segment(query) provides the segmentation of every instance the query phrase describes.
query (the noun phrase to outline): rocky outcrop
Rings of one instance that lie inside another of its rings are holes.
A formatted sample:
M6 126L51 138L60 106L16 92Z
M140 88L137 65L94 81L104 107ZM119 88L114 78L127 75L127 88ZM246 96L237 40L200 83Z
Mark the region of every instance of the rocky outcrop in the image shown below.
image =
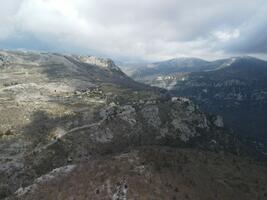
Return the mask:
M209 62L196 62L192 64L190 60L186 60L181 64L170 61L157 62L153 68L137 68L136 74L131 74L134 79L141 82L154 86L162 87L169 90L174 96L183 96L191 99L204 111L215 115L219 115L224 118L224 122L220 119L214 121L217 127L227 127L232 130L242 138L253 145L253 143L262 142L267 146L266 130L267 130L266 120L267 114L267 94L266 90L267 86L267 62L256 58L246 56L244 57L237 57ZM262 152L267 152L267 149Z
M49 173L42 176L36 179L33 184L24 188L20 188L15 192L15 196L18 198L20 198L23 196L27 195L32 194L37 190L39 185L50 182L51 180L56 179L63 177L67 175L72 171L74 170L76 166L74 165L67 165L69 166L64 166L53 170Z
M220 128L224 128L224 124L223 119L221 116L217 115L213 120L215 120L213 122L215 126L219 127Z
M116 70L120 71L119 67L116 66L114 62L110 59L99 58L94 56L77 56L77 59L82 62L93 65L104 68L109 69Z
M159 109L157 105L155 105L151 104L153 105L148 105L144 106L144 107L141 112L142 112L142 115L144 119L147 124L156 128L159 128L161 124L161 120L159 116Z

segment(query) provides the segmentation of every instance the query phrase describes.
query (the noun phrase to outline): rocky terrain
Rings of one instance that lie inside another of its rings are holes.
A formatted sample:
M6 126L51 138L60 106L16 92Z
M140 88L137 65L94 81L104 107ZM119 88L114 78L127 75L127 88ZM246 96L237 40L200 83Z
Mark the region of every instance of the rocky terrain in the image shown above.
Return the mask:
M0 199L144 199L234 199L238 197L245 199L266 199L266 165L255 160L256 156L262 156L254 149L241 142L237 137L225 129L223 121L219 116L205 114L187 98L170 96L166 90L150 87L134 81L125 75L111 60L87 56L66 55L47 53L1 51L0 58Z
M267 86L267 62L251 57L236 57L234 58L226 59L210 62L192 58L186 58L176 59L164 62L156 63L147 66L143 68L137 68L136 72L132 73L132 77L136 80L147 84L164 88L170 90L173 94L187 97L194 101L203 111L223 116L226 126L233 129L233 131L245 139L250 143L263 151L267 152L266 146L267 146Z
M34 184L17 191L18 198L23 199L83 199L118 199L122 200L127 199L138 199L142 200L149 199L157 199L155 200L170 199L184 200L193 199L217 199L221 200L240 199L266 199L267 195L267 191L266 187L267 181L266 176L267 168L239 158L240 157L221 155L209 152L161 147L153 147L149 146L130 150L126 152L102 157L90 162L84 163L74 166L65 167L65 172L68 168L72 170L67 176L63 173L56 175L57 171L64 170L61 168L53 171L48 174L37 179Z

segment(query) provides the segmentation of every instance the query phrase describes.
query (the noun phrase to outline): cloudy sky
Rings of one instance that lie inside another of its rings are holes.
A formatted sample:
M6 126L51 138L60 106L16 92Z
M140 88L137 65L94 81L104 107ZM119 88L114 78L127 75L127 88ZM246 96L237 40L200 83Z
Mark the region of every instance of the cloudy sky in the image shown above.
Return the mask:
M125 61L144 60L154 61L183 56L199 57L209 59L240 55L253 55L267 59L267 0L261 0L134 0L7 0L1 0L0 13L0 49L22 49L84 54L103 56Z

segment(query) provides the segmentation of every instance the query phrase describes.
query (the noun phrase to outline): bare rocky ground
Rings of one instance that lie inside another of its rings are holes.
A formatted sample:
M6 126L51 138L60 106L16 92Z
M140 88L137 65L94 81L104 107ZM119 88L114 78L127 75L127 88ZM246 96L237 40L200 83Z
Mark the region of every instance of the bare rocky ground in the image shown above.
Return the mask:
M72 166L64 167L67 169L71 168L73 170L67 175L61 174L52 178L44 178L52 176L46 175L38 179L35 184L17 192L17 199L78 199L76 200L85 199L141 199L185 199L193 199L266 199L267 195L267 190L266 186L267 182L267 171L266 167L254 164L250 161L231 155L221 155L210 152L199 151L186 149L178 149L153 146L151 147L144 147L130 150L123 153L101 157L90 162L82 163L72 168Z
M1 51L0 57L0 198L17 199L202 199L234 199L240 195L244 199L264 199L266 195L266 167L254 161L255 152L241 143L236 137L224 129L222 120L215 116L206 115L188 99L168 96L164 90L149 87L135 82L129 78L109 59L102 59L90 56L81 56L26 52L13 52Z

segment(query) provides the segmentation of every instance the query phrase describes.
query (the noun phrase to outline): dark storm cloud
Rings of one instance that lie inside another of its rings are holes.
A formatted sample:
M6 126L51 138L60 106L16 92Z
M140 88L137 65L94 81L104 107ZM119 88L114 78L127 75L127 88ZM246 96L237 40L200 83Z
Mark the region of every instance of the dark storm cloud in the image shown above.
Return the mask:
M180 56L194 56L206 58L215 58L230 54L266 53L266 32L267 4L265 0L182 0L144 0L140 1L130 0L12 0L2 2L0 9L0 47L35 49L44 50L94 54L113 57L119 59L147 59L154 60L165 59Z

